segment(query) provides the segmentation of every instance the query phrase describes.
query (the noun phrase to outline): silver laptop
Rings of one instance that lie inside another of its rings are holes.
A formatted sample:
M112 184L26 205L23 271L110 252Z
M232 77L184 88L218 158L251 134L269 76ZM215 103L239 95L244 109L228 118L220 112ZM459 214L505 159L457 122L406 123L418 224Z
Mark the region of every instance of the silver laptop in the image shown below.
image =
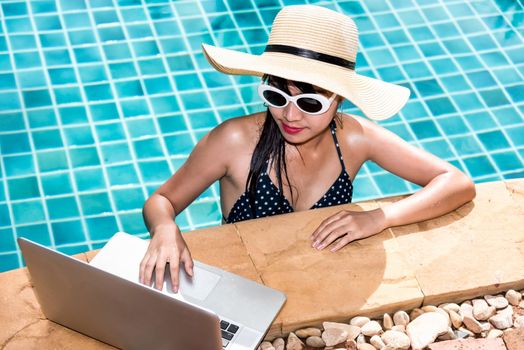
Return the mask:
M138 283L139 264L147 248L148 242L137 237L120 232L111 239L89 264L73 258L26 239L19 237L18 242L27 265L37 297L44 313L48 319L101 341L123 349L240 350L255 349L260 342L285 301L283 293L226 271L195 261L193 278L188 277L181 269L179 293L172 293L169 275L165 279L163 291Z

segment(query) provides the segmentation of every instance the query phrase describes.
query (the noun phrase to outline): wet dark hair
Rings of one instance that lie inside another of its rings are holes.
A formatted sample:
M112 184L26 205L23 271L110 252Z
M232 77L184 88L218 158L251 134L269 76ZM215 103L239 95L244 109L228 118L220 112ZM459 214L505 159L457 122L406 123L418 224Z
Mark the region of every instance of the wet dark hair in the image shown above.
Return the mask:
M284 175L288 184L290 184L285 160L285 140L268 108L266 114L265 121L257 144L252 155L248 177L246 183L246 190L252 212L252 218L255 218L255 207L256 187L260 176L267 168L267 161L275 166L277 182L277 188L282 192L281 201L281 206L284 199L283 192L283 183L282 179ZM262 80L291 95L289 90L289 86L294 86L299 89L302 93L318 93L314 86L308 83L292 81L273 76L264 75ZM290 186L291 200L292 204L294 200L292 188Z

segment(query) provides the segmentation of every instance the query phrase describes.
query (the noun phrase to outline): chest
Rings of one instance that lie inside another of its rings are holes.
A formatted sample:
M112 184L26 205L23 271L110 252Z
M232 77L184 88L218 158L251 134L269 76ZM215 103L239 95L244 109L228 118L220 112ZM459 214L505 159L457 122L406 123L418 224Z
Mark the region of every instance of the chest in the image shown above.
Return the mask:
M330 153L318 158L308 159L296 159L288 161L287 168L287 177L281 168L281 177L282 181L281 186L278 182L278 176L276 167L270 167L267 178L271 183L272 189L283 195L295 212L296 211L306 210L317 206L324 198L331 199L344 193L349 194L351 183L344 164L340 159L335 149Z
M276 166L266 164L262 171L266 173L267 181L266 186L270 187L272 193L279 191L289 203L294 211L306 210L319 203L328 192L336 185L343 185L347 191L352 190L352 181L365 160L363 151L358 144L348 143L341 139L339 149L343 159L341 160L335 144L331 138L325 149L316 157L302 157L296 155L286 158L287 174L281 169L282 186L279 185ZM250 167L252 152L247 152L243 158L236 158L235 164L228 176L221 179L221 199L223 208L231 208L234 204L245 191ZM335 188L334 194L338 195ZM339 181L342 177L345 181ZM336 200L333 205L337 204Z

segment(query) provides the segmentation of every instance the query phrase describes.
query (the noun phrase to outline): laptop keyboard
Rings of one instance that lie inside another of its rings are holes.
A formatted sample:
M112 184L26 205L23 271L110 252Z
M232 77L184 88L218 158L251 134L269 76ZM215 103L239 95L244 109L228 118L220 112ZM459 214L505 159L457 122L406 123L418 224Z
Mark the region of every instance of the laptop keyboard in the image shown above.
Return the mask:
M222 320L221 319L220 323L222 342L222 347L225 349L234 336L240 327L232 323Z

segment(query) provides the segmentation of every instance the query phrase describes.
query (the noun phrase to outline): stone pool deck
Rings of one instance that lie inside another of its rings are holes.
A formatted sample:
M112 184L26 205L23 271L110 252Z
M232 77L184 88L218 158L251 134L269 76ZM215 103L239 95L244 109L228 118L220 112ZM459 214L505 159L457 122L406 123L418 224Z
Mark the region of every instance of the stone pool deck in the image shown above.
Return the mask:
M218 266L285 292L289 298L267 334L270 339L304 326L319 326L323 320L345 321L356 315L377 316L400 309L407 310L423 305L463 300L487 294L493 294L512 288L518 290L524 289L524 182L524 178L509 181L478 184L476 200L444 216L419 223L392 228L372 237L352 243L337 253L326 251L319 252L311 248L309 236L323 219L341 209L364 210L379 207L402 197L395 197L284 215L194 231L184 234L194 258L206 263ZM32 289L26 268L0 274L0 349L53 348L68 349L79 348L86 349L111 348L104 344L46 320L39 307ZM97 252L89 252L76 257L88 262Z

